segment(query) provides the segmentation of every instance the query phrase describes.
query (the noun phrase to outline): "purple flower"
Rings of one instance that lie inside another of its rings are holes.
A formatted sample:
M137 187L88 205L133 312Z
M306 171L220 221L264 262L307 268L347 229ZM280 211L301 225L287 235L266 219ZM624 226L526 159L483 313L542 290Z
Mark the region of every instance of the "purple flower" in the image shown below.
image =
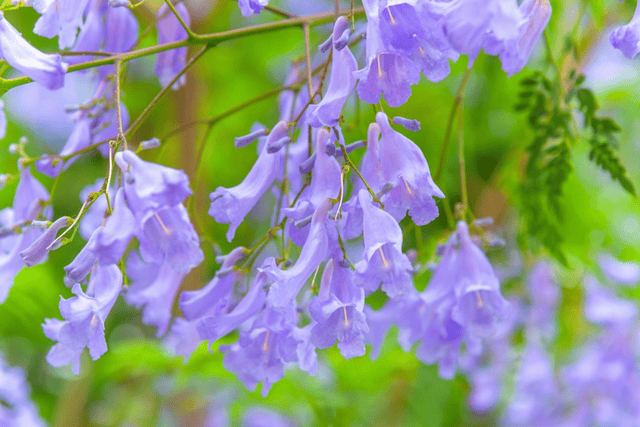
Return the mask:
M157 57L155 73L164 87L184 68L186 61L188 47L184 47L159 53ZM170 11L167 5L163 4L159 9L157 15L158 44L162 44L187 39L188 34L172 11ZM190 26L190 18L189 13L184 3L180 2L174 6L179 15L186 24ZM172 86L172 90L177 90L186 83L186 75L183 74Z
M266 397L272 384L283 378L285 363L298 362L300 367L314 374L316 367L315 353L309 345L306 330L300 330L292 326L295 316L293 305L289 305L285 311L264 310L253 323L251 329L241 331L239 341L231 345L220 346L220 351L225 354L223 362L225 367L238 375L238 379L244 383L246 387L252 390L256 387L257 383L263 382L262 395Z
M74 44L78 30L82 25L83 15L88 4L89 0L33 0L33 8L42 15L36 23L33 32L41 36L49 38L59 36L58 43L60 49L64 49L70 47Z
M267 0L239 0L238 4L239 4L240 9L243 16L249 16L253 14L259 14L264 6L268 5L269 1Z
M247 293L240 300L236 305L228 304L220 310L212 313L203 317L197 322L196 327L201 338L212 342L226 335L243 324L257 314L265 305L266 294L264 287L267 281L266 275L259 273Z
M22 72L36 82L46 87L51 90L58 89L64 85L64 78L67 68L67 64L62 62L60 55L49 54L45 54L30 45L4 17L0 11L0 58L4 59L9 65Z
M204 255L199 246L199 238L190 222L186 208L181 204L162 208L146 219L136 231L140 246L140 252L144 261L159 264L165 262L176 272L185 274L203 261Z
M187 196L191 195L188 178L184 172L141 160L133 151L126 150L115 154L115 160L125 176L124 190L128 206L140 220L146 219L164 207L171 207L180 204Z
M552 10L548 0L525 0L520 4L519 9L523 17L519 29L519 35L515 44L509 44L507 49L500 53L500 58L503 70L510 76L522 70L529 58L535 44L544 30L550 19Z
M364 258L356 264L357 282L369 292L374 292L382 283L382 288L392 299L407 294L414 287L411 274L412 268L410 261L402 252L402 230L394 218L388 213L375 206L371 197L366 190L361 189L358 196L363 213L363 230L365 251Z
M145 263L136 254L132 253L127 264L127 273L132 282L124 295L127 303L138 308L143 308L142 321L146 324L157 327L157 336L163 335L168 328L172 313L172 309L175 298L185 273L175 271L168 262L156 263Z
M379 165L367 166L367 174L365 179L384 184L390 183L393 187L382 199L386 209L398 222L408 213L416 225L424 225L430 222L438 216L438 211L433 197L443 198L444 194L432 180L427 162L421 150L410 140L391 128L387 116L380 111L375 117L382 134L379 145L379 156L377 160ZM383 188L372 187L375 192L379 191ZM378 174L371 177L369 170ZM372 156L375 156L375 147L372 148Z
M330 79L327 90L320 103L310 105L307 111L307 123L315 127L326 126L331 127L337 124L345 101L355 86L356 80L353 74L357 69L357 62L348 47L338 50L334 44L332 58L332 65ZM333 34L334 43L336 43L344 30L345 22L348 28L348 22L346 18L341 16L336 21Z
M267 299L270 307L285 308L292 305L296 296L307 280L316 269L326 258L328 254L330 239L326 216L333 204L328 198L314 212L307 239L295 264L289 270L282 270L277 267L274 259L270 258L265 262L266 266L261 269L273 282L270 287Z
M471 65L483 47L488 54L496 55L509 48L513 48L520 35L520 25L522 21L522 15L515 0L453 0L441 6L445 9L443 21L444 31L454 49L460 53L469 55L469 64Z
M633 262L624 262L619 260L608 254L601 254L598 259L598 265L609 280L616 283L629 286L630 285L634 285L640 282L640 264Z
M455 291L458 301L452 312L452 318L471 329L473 333L489 336L495 332L496 320L505 318L509 309L509 303L505 300L500 292L500 285L491 265L481 249L473 243L470 237L466 223L460 221L457 225L457 235L460 243L455 265L452 271L456 274Z
M590 322L606 326L629 326L637 320L638 312L636 304L632 302L618 297L610 290L602 287L594 277L589 275L584 280L584 284L586 295L584 308L585 316Z
M13 201L13 207L0 210L0 229L13 227L22 223L35 220L41 212L43 206L49 199L49 195L44 187L32 176L29 168L25 168L20 173L20 177ZM33 244L43 233L42 229L30 228L17 235L10 235L0 238L0 303L4 302L12 285L15 277L25 264L19 254ZM51 209L47 208L42 213L43 218L50 219L52 214Z
M242 427L295 427L298 425L293 419L287 418L270 409L258 407L253 407L248 409L243 418L242 423Z
M35 241L27 248L19 253L20 256L27 267L30 267L44 260L50 250L57 249L58 245L53 246L57 233L60 229L71 225L72 219L68 217L62 217L52 223L50 227Z
M97 265L93 271L85 294L79 284L75 284L72 291L76 296L66 300L62 298L59 305L64 321L53 319L46 319L43 328L45 335L49 338L58 342L51 349L47 355L47 360L52 366L57 367L72 364L73 372L77 375L80 371L80 357L85 347L87 347L93 360L97 360L107 349L104 333L104 323L122 287L122 275L116 265L105 266Z
M559 287L554 279L551 265L545 261L539 261L532 269L527 281L527 289L531 303L527 320L527 328L535 333L539 333L545 338L550 339L554 337L556 332L555 315L560 295Z
M226 256L220 268L212 280L204 287L198 290L182 292L179 298L179 305L184 317L188 320L195 320L201 318L211 311L215 312L230 304L228 297L232 291L235 283L244 275L233 268L245 255L245 248L239 247L233 250Z
M129 8L117 7L118 8L108 7L105 14L106 18L105 22L104 51L117 53L126 52L132 49L138 38L139 26L134 14Z
M126 204L124 190L120 188L116 194L113 208L113 212L106 220L104 226L100 227L93 233L86 246L88 251L92 253L101 264L117 264L122 257L126 248L133 236L136 229L135 217Z
M319 294L311 303L309 308L312 318L317 322L311 330L311 343L318 348L327 348L333 346L337 339L340 352L346 359L364 355L366 351L364 343L364 337L369 331L363 311L364 307L364 290L353 285L353 273L350 269L336 265L335 260L330 260L326 265L321 282Z
M231 188L218 187L210 196L211 202L209 213L218 223L231 223L226 236L228 241L232 240L236 230L245 217L278 176L282 173L284 157L281 153L271 154L267 152L268 143L264 143L257 160L241 184ZM279 122L269 135L268 139L277 139L288 133L288 125L284 122Z
M165 347L173 354L182 356L185 363L187 362L189 358L198 347L202 341L196 327L196 321L189 321L182 318L176 318L172 324L165 340L164 341Z
M635 12L629 24L615 28L610 35L609 39L614 48L619 49L627 58L632 59L635 57L640 50L640 7L637 7Z
M312 176L310 185L306 188L300 196L296 205L292 208L284 207L282 212L294 221L301 220L312 215L323 202L328 198L337 199L340 195L342 176L340 166L334 156L327 154L327 147L333 147L329 132L324 128L317 131L316 138L316 159L314 163ZM299 229L290 223L289 234L295 244L302 246L306 239L309 227L303 227Z
M30 391L25 374L21 368L17 367L11 367L6 364L0 352L0 400L3 404L0 407L0 425L10 427L14 426L19 427L43 427L46 425L38 413L38 409L29 398Z
M559 389L555 379L552 361L544 349L534 342L528 344L523 355L519 370L516 375L513 395L506 408L502 421L504 426L525 426L538 425L548 427L557 426L559 421L558 417L561 410Z
M418 64L403 56L398 54L386 53L381 53L370 59L367 67L354 73L355 77L360 80L357 89L360 99L371 104L375 104L379 102L383 93L385 96L385 100L390 107L397 107L405 103L411 95L410 85L417 84L420 78L420 69ZM369 37L366 42L369 43Z
M93 268L97 260L95 254L88 250L86 245L77 255L71 263L64 268L66 275L64 279L64 282L66 286L70 287L84 279Z

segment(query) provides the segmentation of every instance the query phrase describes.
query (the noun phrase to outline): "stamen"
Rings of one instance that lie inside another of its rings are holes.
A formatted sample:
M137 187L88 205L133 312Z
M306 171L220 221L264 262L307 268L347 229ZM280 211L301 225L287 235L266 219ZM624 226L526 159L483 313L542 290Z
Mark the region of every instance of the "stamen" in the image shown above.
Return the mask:
M349 325L349 321L347 315L346 307L343 306L344 319L344 323L345 327L348 327Z
M388 13L392 24L395 25L397 24L391 12L391 11L390 7L387 7L386 9Z
M162 229L165 234L169 235L171 234L171 230L167 228L158 214L157 212L156 214L154 214L155 217L158 221Z
M263 352L265 352L265 353L269 351L268 340L270 335L270 331L268 330L267 330L262 348Z
M383 73L380 62L380 55L379 55L376 57L378 70L378 76L382 78L384 73Z
M477 304L478 308L482 308L483 306L483 300L481 298L479 291L476 291L477 300Z
M380 247L379 250L383 264L385 268L388 268L389 266L383 251L382 247Z
M410 187L409 187L407 182L403 177L403 181L408 192L410 196L411 196L413 192L412 191Z

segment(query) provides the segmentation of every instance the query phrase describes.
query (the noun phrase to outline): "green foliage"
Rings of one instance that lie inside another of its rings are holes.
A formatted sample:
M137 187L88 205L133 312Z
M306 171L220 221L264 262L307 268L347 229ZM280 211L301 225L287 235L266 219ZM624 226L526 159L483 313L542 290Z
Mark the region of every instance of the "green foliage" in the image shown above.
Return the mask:
M560 81L558 76L553 82L541 72L537 71L521 81L521 90L515 110L528 113L528 121L535 134L533 141L527 146L528 159L521 191L524 226L523 232L541 244L562 264L567 265L567 259L563 249L562 225L565 219L562 203L563 199L563 187L573 171L572 151L578 141L585 139L590 146L589 159L611 175L626 191L635 196L635 189L614 150L618 146L616 134L622 130L615 121L608 117L601 118L596 115L600 107L596 97L590 89L583 87L586 77L571 70L566 80ZM575 122L574 116L581 113L584 118L581 130ZM562 96L566 86L566 95ZM527 242L520 240L527 246Z

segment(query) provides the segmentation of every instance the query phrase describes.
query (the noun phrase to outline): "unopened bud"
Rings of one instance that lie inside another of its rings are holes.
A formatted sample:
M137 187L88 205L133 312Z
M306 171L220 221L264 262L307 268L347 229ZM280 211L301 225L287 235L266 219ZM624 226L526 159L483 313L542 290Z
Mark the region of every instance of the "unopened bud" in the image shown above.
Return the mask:
M234 138L234 144L236 148L244 147L252 143L256 139L263 136L267 135L269 131L266 127L253 132L244 136Z
M18 144L13 143L9 145L8 149L9 153L14 155L18 154L19 150Z
M299 168L300 174L304 175L310 172L313 168L315 163L316 157L316 153L313 153L310 157L300 164Z
M392 120L394 124L400 125L404 127L406 129L415 132L420 130L421 129L420 122L416 120L409 119L398 116L397 116L392 119Z
M160 140L158 138L154 137L154 138L142 142L140 147L144 150L153 149L158 148L161 144Z

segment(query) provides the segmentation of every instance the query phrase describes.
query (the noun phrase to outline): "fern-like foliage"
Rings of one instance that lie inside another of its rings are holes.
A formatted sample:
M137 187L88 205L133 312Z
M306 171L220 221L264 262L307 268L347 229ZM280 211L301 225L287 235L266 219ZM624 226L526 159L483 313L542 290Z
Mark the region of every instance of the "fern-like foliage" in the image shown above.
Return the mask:
M617 147L617 134L621 129L612 118L596 116L600 107L594 94L583 86L584 76L571 72L566 81L551 81L542 72L536 72L522 80L518 103L514 109L527 113L529 123L535 134L533 141L526 147L529 155L520 193L523 208L522 217L524 221L522 232L529 238L520 241L528 247L531 240L544 246L557 260L566 265L567 261L562 248L563 242L561 230L564 217L562 207L563 187L573 170L572 149L578 141L586 140L590 146L589 159L611 175L626 191L635 196L635 189L615 151ZM577 110L583 114L584 121L579 127L573 118ZM566 87L565 97L560 96Z

